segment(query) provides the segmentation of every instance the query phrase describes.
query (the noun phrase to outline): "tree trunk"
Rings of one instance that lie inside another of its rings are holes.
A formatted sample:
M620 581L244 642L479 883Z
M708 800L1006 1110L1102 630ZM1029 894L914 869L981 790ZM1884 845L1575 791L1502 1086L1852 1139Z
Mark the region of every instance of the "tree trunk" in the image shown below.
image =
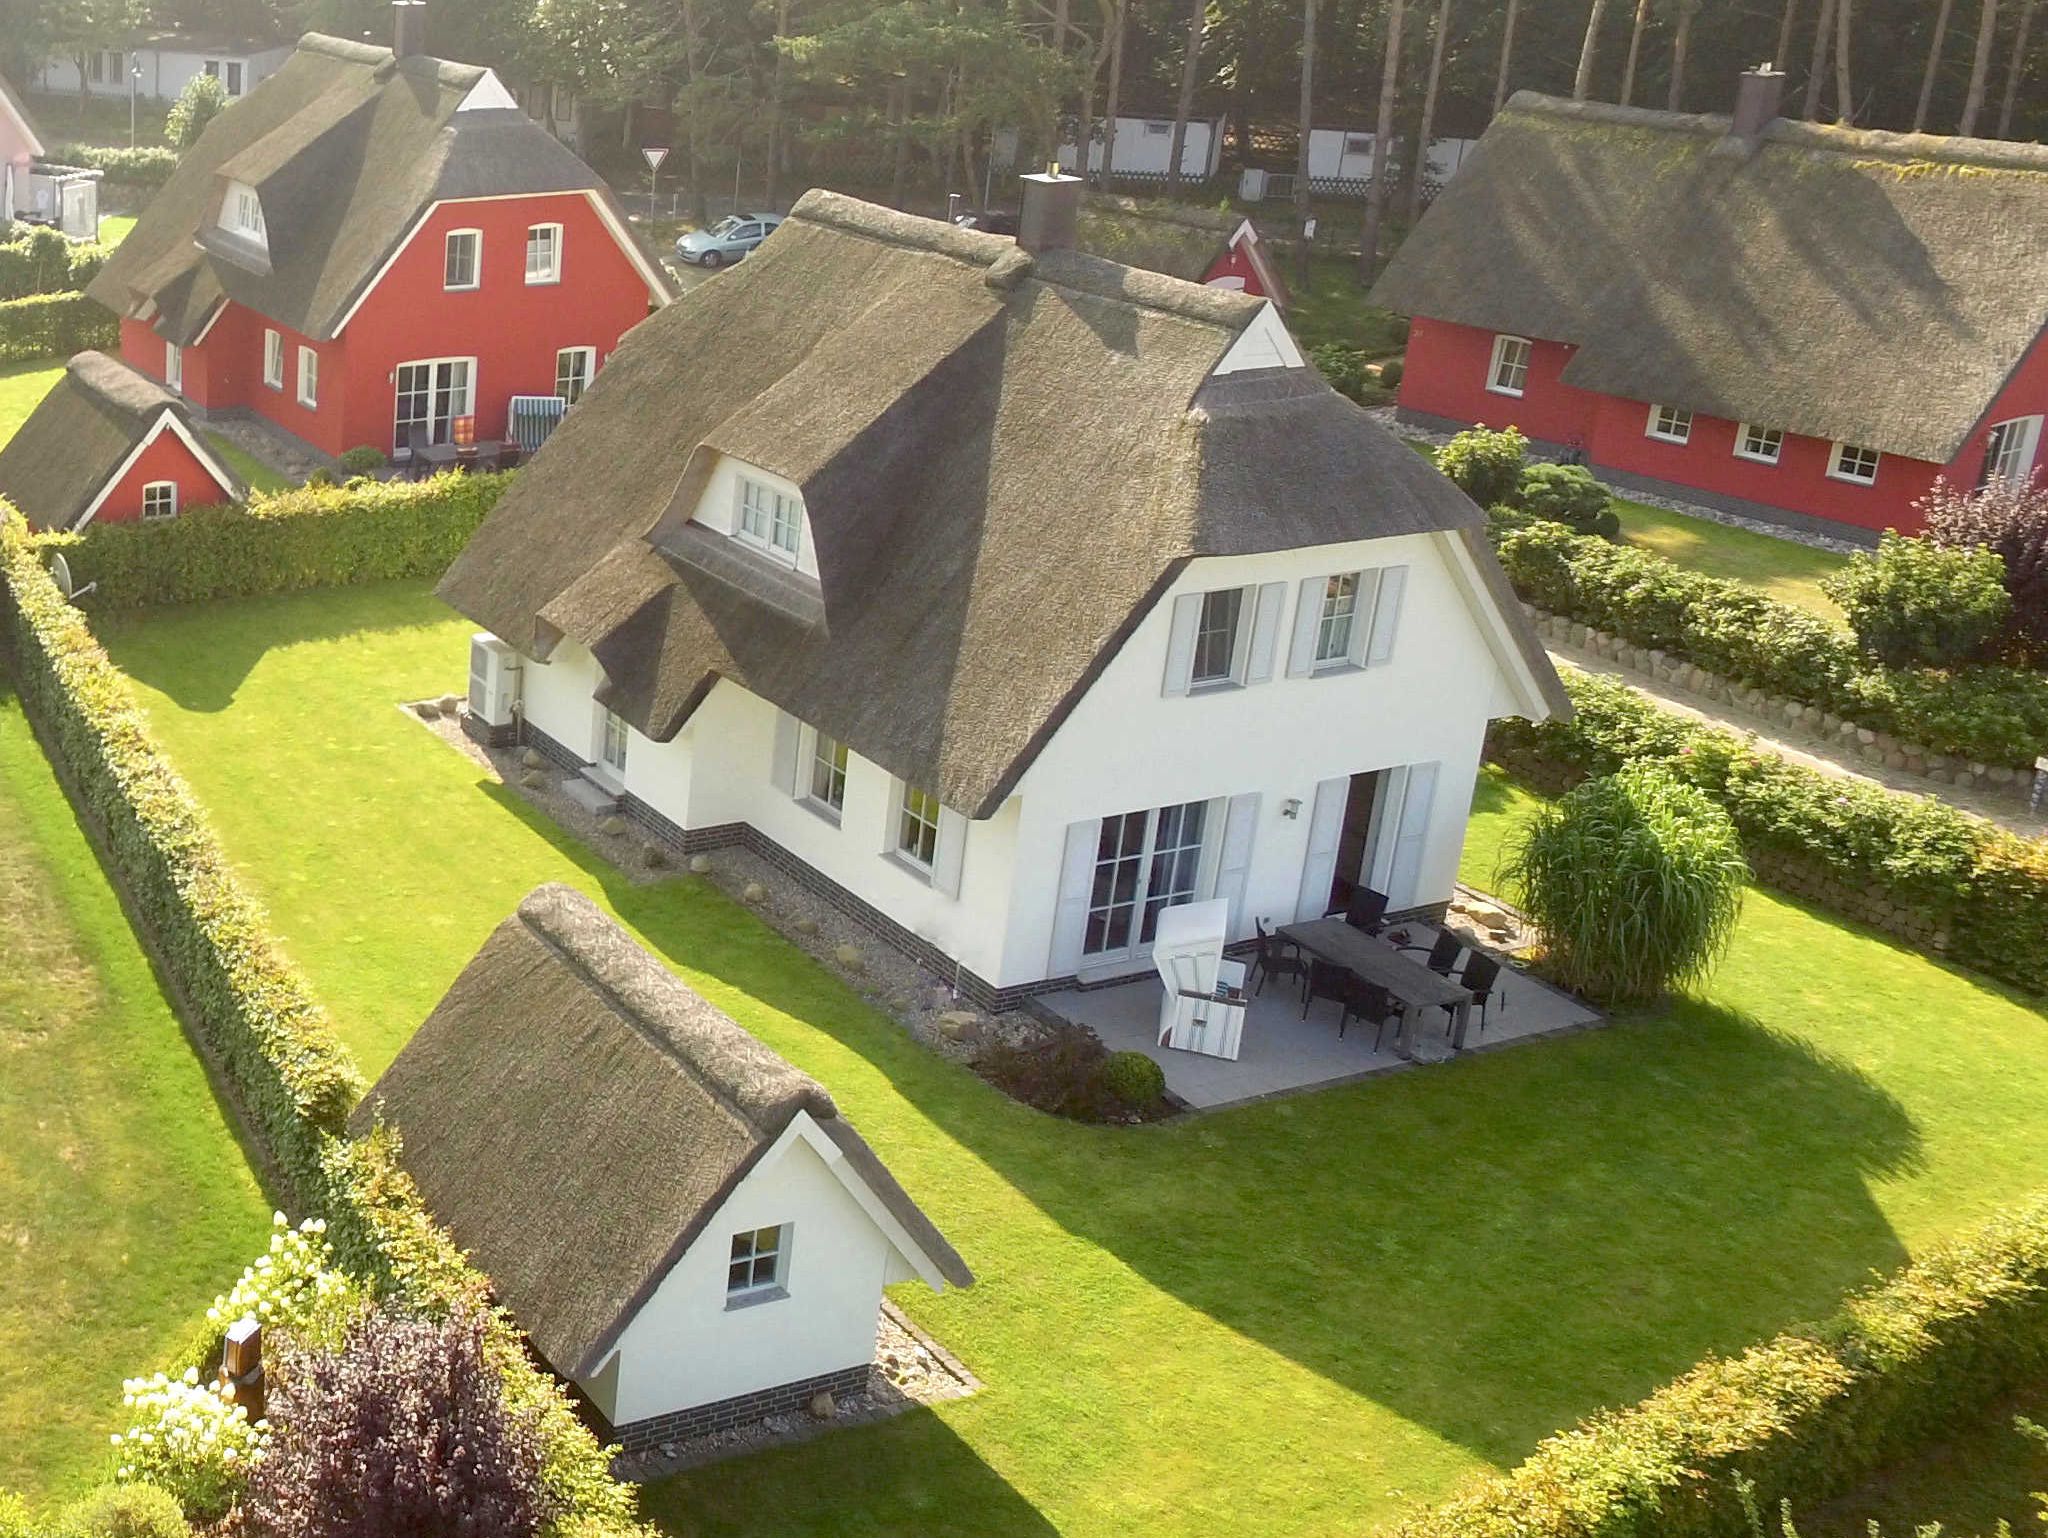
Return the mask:
M1799 0L1786 0L1780 27L1777 44L1773 57L1774 68L1781 72L1788 68L1790 52L1797 16Z
M1828 64L1831 40L1833 36L1833 14L1836 0L1821 0L1804 101L1803 119L1810 122L1816 119Z
M1127 0L1113 0L1113 38L1110 61L1110 73L1105 111L1106 126L1101 188L1108 192L1113 186L1114 167L1128 10Z
M690 94L686 128L686 159L690 190L691 217L701 227L708 222L708 207L703 182L701 154L701 138L698 128L699 114L694 96L694 88L699 77L701 39L697 27L695 0L681 0L681 14L684 27L686 87Z
M1189 26L1183 60L1180 87L1170 145L1166 189L1169 198L1176 194L1180 186L1182 161L1198 72L1206 11L1206 0L1191 0Z
M1637 0L1629 46L1619 100L1621 105L1626 106L1631 104L1640 55L1641 43L1650 11L1651 0Z
M2001 140L2010 138L2020 82L2026 70L2032 21L2037 0L2024 0L2012 53L2008 77L2003 98L1997 135Z
M1400 49L1405 0L1389 0L1387 45L1382 74L1370 183L1362 233L1359 271L1362 281L1369 282L1375 273L1379 240L1385 205L1385 171L1393 133L1400 61Z
M1407 223L1411 230L1420 217L1424 186L1428 171L1428 156L1432 137L1447 38L1452 0L1439 0L1418 136L1418 145L1407 205Z
M1940 0L1926 62L1911 131L1916 133L1924 131L1929 113L1947 28L1955 0Z
M1069 0L1057 0L1054 13L1054 52L1061 60L1065 57L1067 36L1070 26ZM1047 125L1048 137L1047 157L1050 162L1057 162L1061 140L1060 127L1060 114L1063 103L1056 96L1052 104L1050 120Z
M1313 80L1316 40L1317 0L1303 0L1303 24L1298 111L1298 147L1294 197L1299 244L1297 269L1300 283L1305 286L1310 280L1312 247L1308 234L1310 202L1310 155L1313 101Z
M1493 111L1497 116L1506 102L1511 69L1515 28L1520 0L1507 0Z
M1847 125L1853 121L1854 103L1851 74L1851 46L1853 34L1853 0L1837 0L1836 13L1835 68L1837 95L1837 123Z
M790 0L777 0L775 33L776 53L770 85L769 124L767 143L767 169L765 178L764 195L768 211L773 212L778 206L778 179L782 155L783 99L786 61L781 44L786 35L789 21Z
M889 89L889 109L894 141L894 153L890 199L891 206L900 209L906 197L910 142L907 101L908 80L898 79Z
M1983 0L1983 5L1966 100L1958 132L1961 137L1973 137L1985 97L1991 54L1996 31L1998 0Z
M1592 5L1574 80L1573 97L1574 101L1585 101L1589 95L1597 52L1598 31L1604 19L1608 0L1592 0Z
M1690 34L1699 6L1699 0L1681 0L1674 34L1672 69L1667 99L1667 111L1680 111L1689 56Z

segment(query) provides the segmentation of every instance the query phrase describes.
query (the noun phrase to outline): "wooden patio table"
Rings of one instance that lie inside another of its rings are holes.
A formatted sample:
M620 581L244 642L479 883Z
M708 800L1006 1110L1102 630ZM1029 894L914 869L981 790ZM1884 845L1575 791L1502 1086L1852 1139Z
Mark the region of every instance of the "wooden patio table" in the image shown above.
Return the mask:
M1395 1050L1409 1058L1415 1017L1423 1008L1442 1007L1452 1010L1452 1046L1463 1050L1472 1002L1471 991L1402 954L1394 945L1351 926L1340 915L1281 926L1277 933L1319 959L1342 967L1383 989L1402 1005L1401 1026Z

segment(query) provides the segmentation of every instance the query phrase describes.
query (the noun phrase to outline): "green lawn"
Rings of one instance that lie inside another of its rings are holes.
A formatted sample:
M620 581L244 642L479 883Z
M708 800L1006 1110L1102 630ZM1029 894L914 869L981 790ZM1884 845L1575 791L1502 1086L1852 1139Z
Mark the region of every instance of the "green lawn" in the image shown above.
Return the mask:
M901 1301L989 1383L975 1399L687 1474L650 1493L654 1513L677 1535L1312 1534L1361 1531L1481 1468L1512 1463L1544 1435L1599 1406L1629 1402L1696 1360L1830 1310L1846 1287L2037 1186L2048 1154L2048 1034L2042 1012L1876 938L1758 892L1711 993L1654 1018L1299 1098L1137 1129L1086 1129L1026 1111L928 1052L735 904L689 878L633 887L393 706L460 686L469 628L413 585L384 586L149 614L108 626L110 643L301 964L372 1073L386 1063L494 925L538 881L567 879L606 902L693 982L776 1049L819 1076L978 1272L973 1290ZM1493 776L1481 785L1470 867L1481 878L1525 798Z
M65 366L60 362L37 362L0 365L0 447L7 442L63 374Z
M1820 588L1820 580L1845 565L1847 557L1792 541L1618 498L1614 505L1628 542L1664 556L1689 569L1746 583L1783 602L1798 605L1837 620L1841 612Z
M134 136L131 141L131 105L127 97L80 97L76 92L60 93L29 92L25 103L53 152L64 143L79 143L107 147L154 146L163 144L168 104L146 96L135 101L133 114Z
M1291 296L1288 324L1304 350L1333 341L1363 350L1374 358L1397 353L1405 346L1406 330L1398 316L1366 303L1366 289L1358 282L1355 262L1339 256L1318 256L1312 259L1310 281L1304 286L1291 260L1283 273Z
M205 439L210 448L220 455L230 468L252 491L272 492L290 489L294 484L289 478L237 446L229 439L219 433L206 433Z
M125 240L136 224L138 217L131 215L105 215L100 218L98 225L98 239L102 244L117 245Z
M188 1337L213 1299L266 1242L269 1210L218 1105L12 695L0 688L0 932L0 1488L18 1488L36 1503L56 1503L109 1473L107 1435L119 1425L121 1379L154 1370Z

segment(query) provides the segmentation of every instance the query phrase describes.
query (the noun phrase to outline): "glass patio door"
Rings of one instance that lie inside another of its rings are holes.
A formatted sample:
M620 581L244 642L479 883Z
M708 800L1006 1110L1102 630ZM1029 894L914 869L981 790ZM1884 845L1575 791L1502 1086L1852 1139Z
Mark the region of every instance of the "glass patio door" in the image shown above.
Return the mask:
M1082 954L1092 963L1137 955L1155 939L1158 915L1164 908L1196 899L1208 804L1200 801L1105 817L1100 826Z
M441 444L450 441L454 419L473 414L471 360L458 359L403 364L398 367L394 419L394 453L409 449L414 428L422 429L427 444Z

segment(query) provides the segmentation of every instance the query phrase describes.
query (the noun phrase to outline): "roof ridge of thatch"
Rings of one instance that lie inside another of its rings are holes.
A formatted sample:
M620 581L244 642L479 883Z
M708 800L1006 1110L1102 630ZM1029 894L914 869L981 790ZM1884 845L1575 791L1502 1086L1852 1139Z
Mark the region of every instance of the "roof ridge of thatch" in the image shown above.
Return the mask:
M310 30L301 36L295 46L298 51L325 54L346 62L373 66L390 60L394 56L390 48Z
M317 32L302 34L296 46L301 51L321 54L349 63L381 69L393 68L410 75L428 77L443 88L464 89L473 85L489 72L488 67L422 54L398 57L392 48Z
M563 883L548 883L533 890L520 903L515 917L573 973L603 998L616 1015L747 1125L764 1145L775 1140L802 1109L821 1122L838 1117L836 1104L820 1082L796 1068L683 983L588 897Z
M81 388L121 410L139 415L158 409L178 409L179 401L168 390L124 361L97 350L87 350L74 355L66 364L67 373Z

